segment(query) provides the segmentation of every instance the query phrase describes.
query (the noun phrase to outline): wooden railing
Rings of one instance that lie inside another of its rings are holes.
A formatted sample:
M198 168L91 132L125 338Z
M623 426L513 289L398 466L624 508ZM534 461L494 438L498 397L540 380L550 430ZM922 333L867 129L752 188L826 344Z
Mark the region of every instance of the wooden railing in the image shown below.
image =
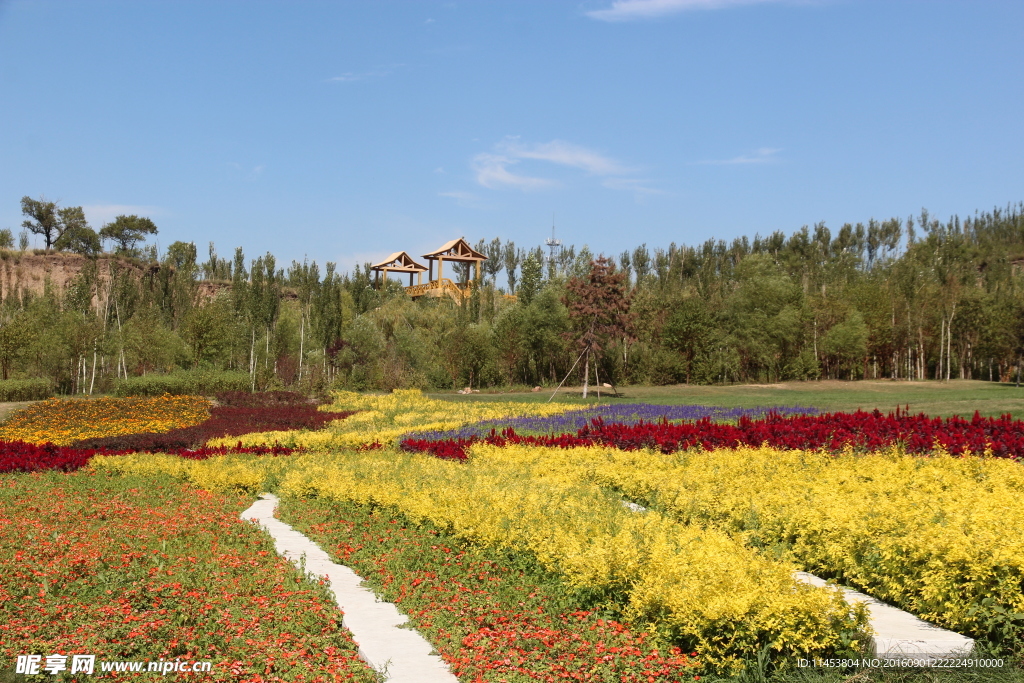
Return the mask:
M470 295L472 286L460 287L447 278L442 278L426 283L411 286L404 288L408 295L413 298L426 295L429 296L449 296L458 301Z

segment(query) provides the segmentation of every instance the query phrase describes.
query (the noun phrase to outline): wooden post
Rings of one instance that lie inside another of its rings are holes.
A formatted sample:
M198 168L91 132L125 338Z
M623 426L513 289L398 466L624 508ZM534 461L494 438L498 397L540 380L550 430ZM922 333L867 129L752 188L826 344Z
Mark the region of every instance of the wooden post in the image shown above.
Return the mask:
M437 280L439 281L443 278L442 272L443 274L443 258L438 256L438 273Z

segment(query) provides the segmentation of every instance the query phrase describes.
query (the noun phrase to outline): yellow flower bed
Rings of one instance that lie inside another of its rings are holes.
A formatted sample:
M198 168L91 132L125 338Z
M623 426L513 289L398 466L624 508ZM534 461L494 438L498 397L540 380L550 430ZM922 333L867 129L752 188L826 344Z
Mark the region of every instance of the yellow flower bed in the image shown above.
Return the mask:
M835 578L938 624L977 636L1010 637L1024 618L1024 467L1011 460L975 457L915 457L892 451L867 455L840 455L743 447L703 453L669 454L608 450L576 468L586 469L592 482L619 490L637 502L658 508L680 522L713 527L746 539L751 544L788 553L806 570Z
M376 441L382 445L393 445L400 436L414 430L447 430L483 420L525 416L547 416L578 409L578 405L553 403L493 402L455 402L427 398L418 390L397 390L387 395L369 395L352 392L332 392L333 402L319 409L327 411L361 411L344 420L318 431L280 431L250 434L245 436L211 440L209 446L235 446L240 440L245 447L275 443L290 447L311 450L326 450L352 447Z
M53 398L33 405L15 414L0 430L0 440L18 440L33 443L53 443L59 445L67 445L78 440L147 432L164 432L201 423L209 417L208 401L202 397L165 395L160 397L63 399Z
M261 457L248 454L220 456L206 460L192 460L173 455L149 453L137 453L128 455L110 456L94 456L89 462L89 467L96 471L149 476L156 474L167 474L211 491L244 491L255 495L270 488L286 469L291 466L290 457Z
M148 456L94 458L92 468L128 472L165 471L210 488L240 487L255 493L279 480L278 490L285 496L316 496L389 506L412 519L430 520L472 541L528 553L570 583L622 605L630 618L646 621L661 635L699 650L703 659L727 668L767 647L784 654L819 653L845 648L853 640L864 637L866 619L863 609L848 607L837 590L817 588L794 581L792 564L766 557L726 533L681 523L656 512L637 514L622 506L618 496L580 476L581 470L557 465L552 455L591 461L599 449L562 450L475 446L469 462L459 463L391 450L308 454L285 459L229 456L185 463L178 459Z

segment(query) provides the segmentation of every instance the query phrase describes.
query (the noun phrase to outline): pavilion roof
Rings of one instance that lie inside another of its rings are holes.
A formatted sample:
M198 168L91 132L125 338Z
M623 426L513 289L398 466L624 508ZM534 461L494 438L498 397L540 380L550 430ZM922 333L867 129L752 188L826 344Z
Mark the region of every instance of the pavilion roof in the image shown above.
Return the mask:
M380 271L387 270L393 272L406 272L413 273L424 272L428 270L425 266L417 263L404 251L393 253L383 261L370 267L373 270Z
M432 252L423 255L423 258L434 260L442 258L446 261L454 261L469 262L487 260L486 256L474 250L464 238L459 238L448 242L438 249Z

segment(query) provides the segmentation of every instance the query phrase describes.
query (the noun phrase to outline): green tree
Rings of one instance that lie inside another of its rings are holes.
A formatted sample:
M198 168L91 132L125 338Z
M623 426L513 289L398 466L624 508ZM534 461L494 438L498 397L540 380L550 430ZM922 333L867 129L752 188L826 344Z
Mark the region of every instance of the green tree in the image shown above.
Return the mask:
M138 256L137 244L146 240L146 235L154 235L158 232L157 227L152 220L146 217L141 217L134 215L120 215L101 229L99 235L102 239L112 241L116 243L115 253L133 256Z
M33 233L44 236L45 247L48 251L61 235L63 231L63 227L60 221L56 202L47 201L43 198L36 200L25 195L21 200L22 213L29 218L22 222L24 228Z
M45 248L49 250L54 247L58 249L62 248L60 242L63 235L69 231L73 234L75 241L70 243L80 247L83 234L88 242L88 235L85 231L92 232L87 223L82 207L69 207L59 208L56 202L49 202L42 198L37 201L25 195L21 201L22 213L29 218L22 223L23 227L32 232L43 236L45 243Z
M100 238L95 231L86 225L73 225L65 230L54 246L58 251L69 251L89 257L98 256L101 250Z
M868 352L868 340L869 332L862 315L854 309L844 321L832 327L825 336L822 343L822 350L834 360L840 372L846 374L849 379L855 379Z
M517 274L517 270L525 257L522 249L517 249L514 243L510 240L505 243L502 250L503 264L506 271L509 287L508 292L511 294L516 292Z
M534 251L531 251L523 262L522 269L521 281L519 285L518 295L519 301L528 306L540 290L543 276L542 269L542 261Z
M703 300L695 297L685 299L674 306L663 333L665 341L669 348L680 354L683 359L686 384L690 384L696 366L705 354L714 336L714 321Z

